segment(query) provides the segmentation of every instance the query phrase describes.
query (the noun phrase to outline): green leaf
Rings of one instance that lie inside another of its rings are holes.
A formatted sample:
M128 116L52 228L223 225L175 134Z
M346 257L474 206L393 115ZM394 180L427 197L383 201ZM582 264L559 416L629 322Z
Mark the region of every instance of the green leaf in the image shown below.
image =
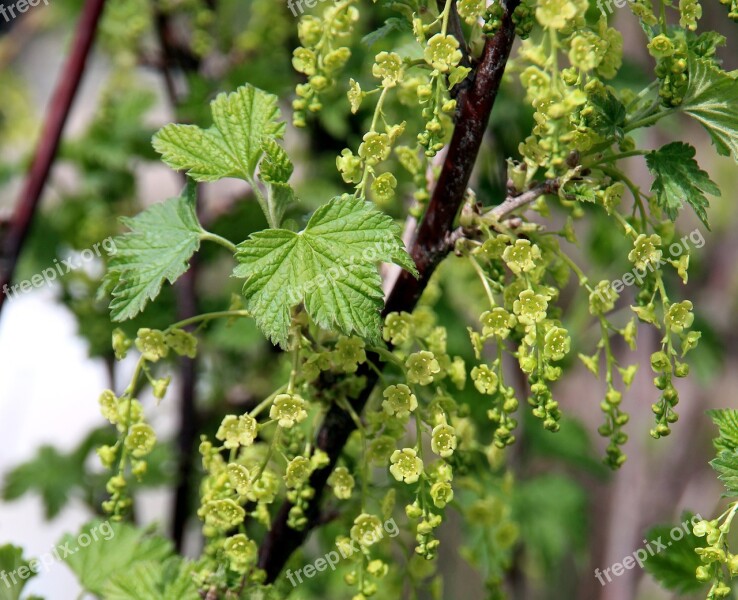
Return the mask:
M658 545L654 542L660 541L666 548L652 555L644 548L640 549L648 555L643 564L645 569L662 585L668 589L680 594L689 594L697 592L704 588L705 584L695 579L695 570L702 564L700 558L695 552L695 548L704 546L704 541L693 534L691 526L687 526L689 531L685 532L684 523L691 522L692 515L684 512L681 525L666 525L654 527L647 532L645 538L653 549ZM680 529L683 535L678 541L671 532L676 529Z
M149 300L154 300L158 295L165 279L173 284L189 267L189 260L199 247L204 231L198 221L195 209L195 185L189 183L183 195L152 206L134 218L121 220L131 231L114 239L116 250L109 262L108 271L103 280L103 289L111 291L112 299L110 305L112 321L121 321L132 318L144 309Z
M148 599L165 600L197 600L201 598L192 577L193 565L184 561L178 557L173 557L163 562L149 561L137 562L128 569L123 570L111 576L105 588L104 600L144 600Z
M719 437L714 439L713 443L718 451L734 451L738 449L738 410L734 409L716 409L714 410L708 410L707 414L717 426L719 431Z
M724 495L727 497L738 497L738 451L734 450L730 451L724 450L718 454L718 456L709 463L718 474L718 479L723 482L727 491Z
M22 558L23 550L19 547L8 544L0 546L0 574L6 576L1 580L0 589L0 600L18 600L25 585L36 573L29 569L29 561ZM18 570L22 568L30 572L25 579L19 576Z
M287 340L290 318L290 309L303 302L308 313L318 325L326 329L336 329L348 335L354 333L372 340L378 340L380 329L380 313L383 297L380 278L376 266L377 262L393 262L415 274L416 270L399 237L400 230L390 217L377 210L369 203L351 196L336 197L316 211L303 231L299 233L282 229L273 229L255 233L238 246L236 257L240 264L233 270L236 276L246 279L243 289L247 307L254 315L258 326L274 342L284 346Z
M709 229L706 210L709 205L704 193L720 197L720 190L705 171L701 170L698 164L694 159L695 149L688 144L681 142L673 142L656 151L651 152L646 155L646 161L649 169L655 177L651 190L656 193L657 203L671 220L675 220L678 213L685 201L691 206L704 225Z
M260 176L263 181L268 182L277 182L286 183L289 179L293 171L293 166L285 150L272 138L266 138L261 145L264 152L264 158L260 166Z
M39 492L44 505L46 520L54 518L73 496L76 489L83 484L84 470L83 465L76 461L74 455L69 456L60 453L53 447L44 445L38 450L35 458L30 461L18 466L8 473L4 482L3 495L4 500L12 501L30 492Z
M227 177L236 177L252 181L258 164L264 152L262 148L265 139L283 137L285 125L278 120L280 116L277 97L247 84L230 94L220 93L211 104L214 125L206 130L194 125L170 124L161 129L153 138L154 147L168 165L175 170L185 170L195 181L213 181Z
M700 122L708 132L719 154L727 156L732 153L734 160L738 163L738 81L706 59L698 58L690 53L689 60L689 83L681 109Z
M605 138L609 139L614 137L621 140L624 136L623 127L625 123L627 112L625 107L608 89L589 96L589 102L595 111L592 126L595 131Z
M362 38L361 43L370 48L379 41L387 36L394 31L400 32L412 30L411 21L407 19L409 18L389 17L382 26L366 35Z
M96 595L106 597L104 594L106 586L113 576L130 568L134 563L148 561L161 562L172 555L173 551L170 541L124 523L102 522L98 520L85 525L78 535L66 534L58 544L68 553L63 559L75 574L85 590ZM90 542L84 548L78 541L83 533L89 536Z

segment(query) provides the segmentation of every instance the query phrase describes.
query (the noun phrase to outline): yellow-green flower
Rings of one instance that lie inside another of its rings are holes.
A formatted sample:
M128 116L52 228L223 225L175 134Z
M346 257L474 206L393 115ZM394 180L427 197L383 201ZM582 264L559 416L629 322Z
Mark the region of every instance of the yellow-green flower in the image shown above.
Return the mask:
M390 458L391 465L389 470L396 480L410 484L414 483L418 481L423 471L423 461L418 457L415 449L410 448L406 448L401 450L395 450Z

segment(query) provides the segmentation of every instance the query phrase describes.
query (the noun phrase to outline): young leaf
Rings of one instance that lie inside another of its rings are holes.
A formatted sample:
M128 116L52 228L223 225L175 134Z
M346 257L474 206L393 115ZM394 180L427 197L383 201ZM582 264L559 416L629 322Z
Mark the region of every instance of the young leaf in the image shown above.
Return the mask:
M595 111L594 116L593 128L601 135L606 138L616 137L618 140L624 137L623 127L625 123L627 113L624 105L608 90L604 90L595 94L590 95L590 102Z
M660 584L669 589L680 594L687 594L699 591L706 585L695 578L695 570L702 564L700 558L695 552L695 548L704 546L704 541L692 533L691 528L687 533L682 529L683 536L678 540L670 533L676 529L681 529L681 526L673 526L665 525L652 528L647 533L645 539L655 543L659 541L668 547L652 555L648 554L643 566ZM685 512L682 516L682 523L691 521L692 515Z
M712 441L718 451L734 451L738 449L738 410L734 409L720 409L718 410L708 410L707 414L717 426L719 430L719 436Z
M718 474L718 479L723 482L727 490L725 497L738 497L738 452L734 450L732 451L722 450L718 456L709 463Z
M18 575L18 571L21 567L28 569L29 562L22 557L23 553L22 548L7 544L0 547L0 575L4 576L1 580L3 585L0 585L0 600L19 600L22 591L24 587L28 582L30 578L37 574L29 569L29 574L26 578L22 578ZM12 573L16 579L11 578Z
M236 177L252 181L259 161L263 154L262 144L265 139L283 137L285 125L278 120L280 116L277 97L247 84L230 94L220 93L211 104L214 125L206 130L193 125L170 124L161 129L153 138L154 149L161 154L165 163L175 170L185 170L195 181L213 181L227 177Z
M107 583L104 598L108 600L138 600L146 598L161 600L197 600L201 599L192 577L193 566L178 557L173 557L163 562L153 561L137 562L128 569L123 570L113 575Z
M347 335L353 333L374 340L379 337L382 300L381 280L375 264L380 261L398 264L414 274L416 270L399 237L399 228L390 217L373 208L371 204L349 196L336 197L316 211L303 231L299 233L282 229L267 230L256 233L238 246L236 257L240 264L233 270L236 276L246 279L243 290L247 304L261 330L274 342L284 346L287 341L291 309L303 301L309 315L323 328L339 330Z
M685 201L690 204L699 218L709 230L706 211L709 203L705 197L705 193L720 197L720 191L716 184L712 182L707 173L700 169L698 163L694 160L695 150L692 146L681 142L674 142L646 155L646 161L649 169L655 177L651 190L656 193L658 204L671 220L675 220L678 213Z
M134 218L121 220L132 231L115 238L116 253L110 259L108 270L103 280L103 289L111 291L112 299L110 306L112 319L118 321L130 319L143 310L149 300L154 300L158 295L165 279L173 284L188 268L188 261L199 248L201 236L206 233L199 224L195 210L195 185L190 183L183 195L152 206Z
M104 594L107 583L116 573L130 569L131 565L140 561L163 561L174 553L170 542L163 538L150 535L145 531L128 524L93 521L83 527L79 535L66 534L59 542L59 547L64 548L63 559L74 573L85 590L98 596L107 597ZM83 532L91 540L86 546L82 546L77 542Z
M689 84L681 108L688 114L699 121L708 132L719 154L727 156L732 153L734 160L738 163L738 80L717 67L711 61L689 54Z

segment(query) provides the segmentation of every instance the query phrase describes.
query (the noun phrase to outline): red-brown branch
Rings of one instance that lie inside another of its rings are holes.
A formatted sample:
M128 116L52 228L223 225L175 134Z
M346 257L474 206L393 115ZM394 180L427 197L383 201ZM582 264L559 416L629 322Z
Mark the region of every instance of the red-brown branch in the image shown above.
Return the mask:
M75 96L79 87L95 37L99 21L105 4L105 0L86 0L77 28L72 49L50 102L48 116L45 122L33 161L5 237L2 241L0 258L4 264L0 264L0 311L7 296L6 287L11 283L17 262L32 222L59 146L63 130Z

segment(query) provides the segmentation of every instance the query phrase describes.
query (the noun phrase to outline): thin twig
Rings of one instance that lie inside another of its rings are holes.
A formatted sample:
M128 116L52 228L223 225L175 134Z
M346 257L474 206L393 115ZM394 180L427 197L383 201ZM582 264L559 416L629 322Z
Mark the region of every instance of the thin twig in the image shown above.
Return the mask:
M30 170L6 235L1 244L2 248L0 270L0 311L7 296L6 287L11 283L20 254L53 164L73 101L79 87L95 37L100 18L105 4L105 0L86 0L76 32L71 53L62 73L49 105L49 111Z
M510 214L516 210L524 206L533 202L541 196L558 192L559 183L557 179L553 179L540 183L529 190L517 196L508 196L503 203L495 207L490 211L490 215L499 220Z

